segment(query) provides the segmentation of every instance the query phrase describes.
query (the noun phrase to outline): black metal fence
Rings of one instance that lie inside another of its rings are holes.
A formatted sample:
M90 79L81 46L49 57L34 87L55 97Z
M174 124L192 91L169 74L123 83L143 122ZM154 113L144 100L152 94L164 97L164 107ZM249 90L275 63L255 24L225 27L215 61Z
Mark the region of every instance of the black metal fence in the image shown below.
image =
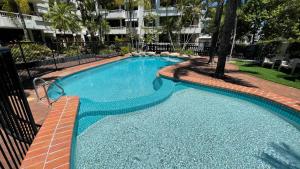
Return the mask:
M39 127L35 123L19 78L17 72L14 62L9 49L7 48L0 48L0 146L1 144L0 151L0 168L18 168L37 132Z
M17 70L20 77L21 81L24 81L53 71L86 63L97 61L102 59L119 55L120 48L129 45L125 42L121 43L116 43L108 42L105 44L101 44L98 42L53 42L46 44L40 44L32 42L14 42L6 45L10 48L14 60L16 64Z
M204 56L208 55L210 47L203 46L202 44L180 44L180 50L191 50L196 55L200 55ZM145 47L147 51L157 52L158 53L166 51L170 52L174 52L177 50L173 48L171 44L161 44L157 43L159 44L147 44Z

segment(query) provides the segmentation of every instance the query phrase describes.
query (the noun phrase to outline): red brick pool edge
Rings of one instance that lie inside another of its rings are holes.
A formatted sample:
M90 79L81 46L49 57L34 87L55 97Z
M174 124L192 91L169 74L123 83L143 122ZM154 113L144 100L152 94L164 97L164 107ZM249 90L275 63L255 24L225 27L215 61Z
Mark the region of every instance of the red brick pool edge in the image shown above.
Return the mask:
M60 98L57 102L53 103L52 108L47 117L43 125L39 131L24 159L21 166L21 169L47 169L58 168L56 169L70 168L71 153L71 149L73 133L79 102L79 97L75 96L65 96Z

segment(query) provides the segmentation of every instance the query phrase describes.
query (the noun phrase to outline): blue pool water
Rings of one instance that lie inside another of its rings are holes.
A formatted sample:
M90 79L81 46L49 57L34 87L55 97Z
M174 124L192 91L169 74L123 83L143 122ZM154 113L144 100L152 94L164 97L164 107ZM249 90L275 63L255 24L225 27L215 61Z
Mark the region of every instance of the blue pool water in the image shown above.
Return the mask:
M156 78L156 71L164 66L172 64L180 60L169 60L169 58L138 58L127 59L111 64L76 74L60 80L59 83L65 88L67 95L80 95L80 108L77 123L77 134L74 138L72 154L73 168L106 168L110 169L126 168L130 169L135 168L211 168L300 168L300 118L295 112L269 102L245 95L208 87L183 83L178 83L165 79ZM55 87L49 93L55 98Z

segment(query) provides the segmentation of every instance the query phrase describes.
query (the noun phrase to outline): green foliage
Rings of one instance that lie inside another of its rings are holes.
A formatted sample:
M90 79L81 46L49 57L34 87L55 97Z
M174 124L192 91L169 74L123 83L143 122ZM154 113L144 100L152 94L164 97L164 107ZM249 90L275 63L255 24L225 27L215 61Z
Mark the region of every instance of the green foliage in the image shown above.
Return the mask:
M111 54L116 52L115 51L111 49L104 49L100 51L100 54L105 54L103 55L107 54Z
M156 37L156 35L152 33L147 33L149 34L146 34L144 39L145 43L149 44L154 42Z
M238 20L238 37L249 36L255 34L259 34L262 39L266 40L273 39L278 37L282 37L287 39L291 38L296 39L300 39L300 1L298 0L250 0L241 8Z
M290 59L295 58L300 58L300 40L296 41L290 41L290 43L287 49L287 54L288 52L289 56Z
M124 55L130 52L130 51L129 47L125 46L124 47L120 47L121 51L120 50L121 55Z
M115 42L125 42L126 39L121 37L120 38L117 36L114 38Z
M262 67L245 61L236 61L235 63L239 68L240 71L244 72L263 79L271 81L277 83L300 89L300 82L299 77L295 76L288 75L285 73L277 71L277 70L265 68Z
M6 11L12 12L16 12L18 11L17 6L17 4L20 10L23 14L31 14L31 11L29 5L29 1L27 0L3 0L3 5L2 9Z
M76 8L73 5L65 3L59 3L50 8L49 12L45 14L45 19L51 23L51 26L55 29L57 29L64 32L66 31L77 32L81 30L80 25L78 24L79 19L75 12L76 12Z
M110 29L110 26L107 20L102 19L100 23L100 25L102 33L103 34L109 33Z
M184 50L180 53L187 55L193 55L195 53L191 50Z
M30 43L23 43L21 44L23 52L25 56L26 62L41 60L45 59L47 57L51 56L52 54L51 50L47 47L48 46L38 44ZM23 62L23 57L22 59L21 51L19 45L15 44L16 45L11 46L11 51L13 58L15 61L16 62Z
M235 53L243 53L243 55L247 58L255 58L255 57L263 59L265 57L273 57L276 55L283 58L288 57L289 59L296 58L300 58L300 41L298 40L294 40L274 39L276 40L261 41L254 45L241 45L239 44L235 45L235 50L234 48Z
M68 48L63 51L63 53L64 53L66 57L70 57L79 55L80 53L78 49L78 45L76 48L76 46L72 46Z

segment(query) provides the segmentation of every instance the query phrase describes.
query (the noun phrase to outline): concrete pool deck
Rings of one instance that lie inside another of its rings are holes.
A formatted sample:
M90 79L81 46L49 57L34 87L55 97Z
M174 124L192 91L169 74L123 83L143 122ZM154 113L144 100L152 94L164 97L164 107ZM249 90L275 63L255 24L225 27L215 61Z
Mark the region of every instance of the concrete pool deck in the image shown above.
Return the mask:
M44 123L28 152L22 164L22 168L70 168L70 153L74 124L77 113L79 98L70 96L60 98L50 109L46 104L36 103L34 91L32 90L27 90L28 98L35 120L41 123L44 121ZM233 65L227 64L227 71L226 75L230 77L229 80L216 79L206 74L205 71L211 71L214 67L199 65L196 64L206 60L206 58L199 58L199 62L195 63L195 60L182 63L164 68L159 71L160 75L194 83L226 89L258 96L265 98L289 107L300 112L300 90L292 88L282 85L267 81L241 73L237 75L233 75L233 72L237 72ZM95 62L73 67L50 73L42 77L48 80L53 80L82 70L116 61L129 57L128 55L123 57L116 57ZM204 70L196 69L202 66ZM68 112L68 116L64 116L66 112ZM268 86L268 90L264 90Z

